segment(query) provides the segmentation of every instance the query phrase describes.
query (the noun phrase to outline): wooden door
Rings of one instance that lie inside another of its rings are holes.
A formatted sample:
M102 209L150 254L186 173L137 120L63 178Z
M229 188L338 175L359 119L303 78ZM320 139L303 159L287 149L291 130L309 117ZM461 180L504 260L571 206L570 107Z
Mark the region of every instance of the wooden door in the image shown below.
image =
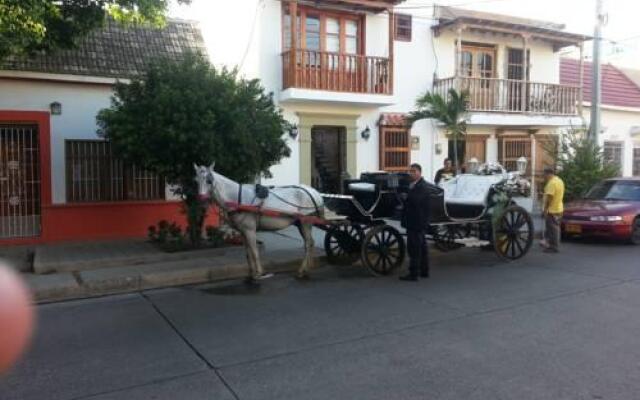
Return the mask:
M524 90L523 83L525 77L524 70L523 49L508 49L507 64L507 103L506 107L508 111L526 111L523 107L522 100L523 99L522 92ZM528 102L529 89L527 88L527 93L525 97L525 107ZM530 68L527 68L527 80L529 80ZM530 52L527 50L527 57L530 58Z
M38 130L36 126L26 125L0 125L0 238L13 238L37 236L40 232L41 201L40 196L40 163Z
M464 162L467 163L470 159L475 157L481 164L485 162L486 158L486 141L488 136L482 135L471 135L467 134L465 138L465 149Z
M340 193L342 176L345 170L346 162L346 136L344 128L340 127L313 127L312 132L312 186L318 190L327 193Z
M497 89L495 77L496 77L496 51L494 47L485 47L463 46L462 56L461 71L462 76L469 78L463 84L463 89L469 90L470 99L473 108L479 110L493 110L496 108L494 103L495 99L495 93Z

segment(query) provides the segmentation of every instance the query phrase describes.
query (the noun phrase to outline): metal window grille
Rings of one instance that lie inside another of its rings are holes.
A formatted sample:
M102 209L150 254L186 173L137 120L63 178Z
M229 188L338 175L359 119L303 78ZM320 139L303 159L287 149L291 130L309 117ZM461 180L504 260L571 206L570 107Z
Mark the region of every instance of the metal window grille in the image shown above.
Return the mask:
M39 138L38 127L30 125L0 125L0 238L15 238L39 236L41 229L41 192Z
M108 141L84 140L66 140L66 154L67 202L98 202L121 201L165 200L165 182L163 178L143 170L133 165L127 165L121 160L114 156L111 145Z
M633 156L633 176L640 176L640 145L636 145L636 147L634 147Z
M623 147L624 143L616 141L605 141L603 148L603 158L605 163L608 164L615 165L618 169L618 173L620 174L622 170L623 164Z

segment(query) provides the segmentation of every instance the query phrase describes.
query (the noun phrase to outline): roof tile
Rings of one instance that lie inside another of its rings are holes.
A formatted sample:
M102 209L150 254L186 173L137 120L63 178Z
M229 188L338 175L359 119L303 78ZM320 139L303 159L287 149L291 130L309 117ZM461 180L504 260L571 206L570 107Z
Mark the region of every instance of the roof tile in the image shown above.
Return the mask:
M602 67L602 103L606 105L624 107L640 108L640 87L630 79L620 70L614 66L609 64L604 64ZM571 85L579 85L580 64L579 60L565 58L561 60L560 79L560 84ZM584 98L587 102L591 98L592 90L592 84L591 80L592 72L592 64L588 62L584 62L584 77L583 88Z
M119 78L130 78L143 73L147 64L153 60L162 57L178 60L187 52L199 52L206 55L206 49L199 28L192 22L172 19L167 21L167 25L161 29L143 26L123 26L111 20L106 23L104 28L94 31L80 41L79 45L74 49L60 50L51 53L35 55L30 57L12 57L0 64L0 69L9 70Z

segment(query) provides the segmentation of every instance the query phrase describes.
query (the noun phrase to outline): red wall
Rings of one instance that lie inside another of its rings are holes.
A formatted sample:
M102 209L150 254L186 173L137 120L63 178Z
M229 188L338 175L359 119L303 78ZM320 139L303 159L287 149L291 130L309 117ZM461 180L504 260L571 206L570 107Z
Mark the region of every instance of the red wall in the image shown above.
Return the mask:
M76 204L52 205L50 135L49 112L0 111L0 123L34 123L38 125L41 160L41 222L42 228L40 237L0 240L0 245L42 243L62 241L74 241L142 237L146 236L148 227L163 219L172 222L176 222L182 226L186 226L186 220L181 211L181 202L172 201L132 202ZM206 225L218 225L218 213L212 208L206 221Z
M157 201L159 202L137 202L76 204L70 205L56 205L43 208L42 225L42 242L46 242L107 239L146 237L148 226L157 224L161 220L178 223L181 227L186 227L186 219L181 210L181 202ZM207 225L218 225L218 214L211 209L206 222Z

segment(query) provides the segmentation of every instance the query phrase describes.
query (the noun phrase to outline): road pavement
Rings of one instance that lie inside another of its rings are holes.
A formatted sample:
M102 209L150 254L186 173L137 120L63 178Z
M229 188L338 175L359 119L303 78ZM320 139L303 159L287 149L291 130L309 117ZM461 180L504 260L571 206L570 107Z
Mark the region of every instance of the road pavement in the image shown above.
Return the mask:
M362 267L320 267L309 281L298 281L286 274L265 281L260 288L244 286L240 281L159 290L38 306L38 330L29 353L8 375L0 379L0 400L58 399L279 399L449 399L453 400L540 399L638 399L640 387L640 248L622 244L565 242L561 254L545 254L534 248L524 260L504 264L493 253L471 248L448 254L433 254L433 278L416 282L401 282L395 277L373 278Z

